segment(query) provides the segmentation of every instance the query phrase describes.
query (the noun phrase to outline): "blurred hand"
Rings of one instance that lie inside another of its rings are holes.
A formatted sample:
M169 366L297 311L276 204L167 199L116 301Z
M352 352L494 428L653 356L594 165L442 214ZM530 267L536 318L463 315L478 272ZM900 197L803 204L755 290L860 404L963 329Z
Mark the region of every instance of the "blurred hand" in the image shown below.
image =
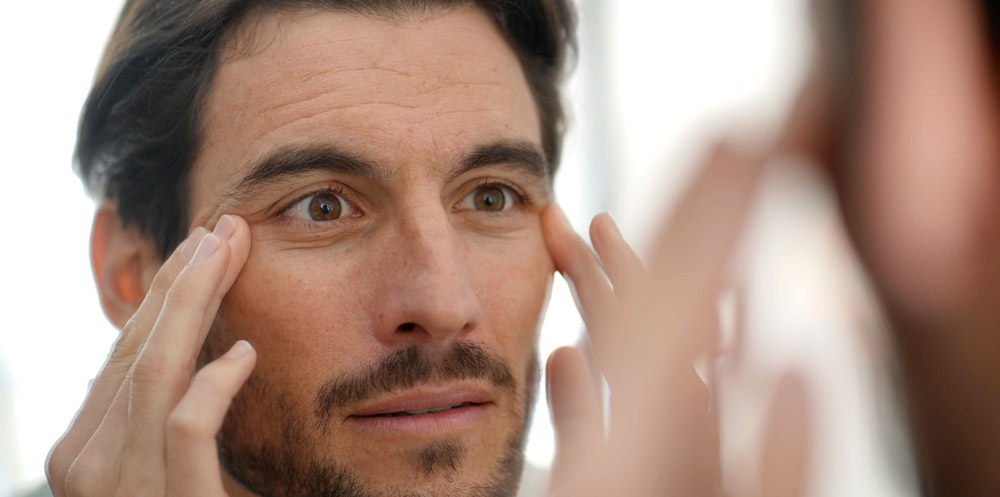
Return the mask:
M923 479L934 495L1000 495L1000 428L995 421L1000 415L1000 258L1000 115L997 111L996 60L989 42L984 3L968 0L876 0L856 1L822 0L815 3L820 30L819 68L803 92L783 140L785 150L813 156L828 167L837 188L846 225L889 314Z
M109 357L90 388L86 400L66 433L52 449L46 467L49 484L56 497L117 496L224 496L215 439L231 401L250 374L256 359L254 350L247 342L238 342L224 355L194 373L195 361L220 304L246 261L250 245L249 228L241 218L223 215L212 234L201 228L194 230L160 268L142 304L123 329Z
M715 414L710 411L711 392L694 369L694 361L706 358L712 365L717 354L716 302L725 281L730 254L739 237L763 158L744 156L720 146L707 161L656 242L647 271L623 239L608 215L595 217L590 234L598 259L572 230L559 209L553 205L543 214L543 229L556 266L569 280L585 323L595 359L611 390L610 427L605 439L599 399L586 359L572 347L558 350L548 359L548 388L557 441L557 455L553 468L551 488L553 496L713 496L722 494L718 431ZM762 473L764 496L802 496L807 453L805 391L793 377L779 387L765 444Z

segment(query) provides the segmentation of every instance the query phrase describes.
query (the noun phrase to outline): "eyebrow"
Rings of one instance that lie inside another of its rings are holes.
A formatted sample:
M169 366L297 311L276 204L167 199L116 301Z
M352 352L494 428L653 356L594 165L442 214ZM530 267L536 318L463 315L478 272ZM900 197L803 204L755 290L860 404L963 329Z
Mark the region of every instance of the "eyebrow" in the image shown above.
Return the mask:
M295 176L317 171L326 171L370 178L384 179L382 171L377 165L343 149L328 145L307 145L305 146L287 146L279 148L253 163L246 174L235 187L230 190L224 197L238 199L245 199L253 196L255 191L263 187L278 183Z
M251 165L247 174L224 197L232 199L244 199L252 196L259 189L308 172L322 171L350 175L387 182L390 177L386 169L373 161L365 159L345 149L330 144L288 146L278 148ZM465 173L478 168L497 165L505 165L522 170L541 179L548 179L550 169L544 154L531 142L519 140L505 140L479 146L456 162L446 174L447 181L451 181Z
M517 140L507 140L493 143L478 147L461 159L456 166L452 168L447 175L447 180L450 181L471 170L482 167L502 164L521 169L541 179L549 179L549 164L543 153L536 146L529 142Z

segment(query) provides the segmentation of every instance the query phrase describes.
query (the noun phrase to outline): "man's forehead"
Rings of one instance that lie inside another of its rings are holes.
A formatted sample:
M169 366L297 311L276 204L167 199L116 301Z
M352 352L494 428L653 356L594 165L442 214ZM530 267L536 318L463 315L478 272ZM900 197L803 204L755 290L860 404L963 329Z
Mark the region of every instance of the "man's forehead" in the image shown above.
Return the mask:
M466 6L402 21L334 11L262 14L253 23L253 38L244 33L231 38L220 58L220 65L205 102L203 146L196 165L202 163L226 176L215 179L232 181L248 171L233 171L235 165L244 165L292 143L322 143L332 141L381 162L392 164L416 156L438 163L453 162L455 155L469 152L470 146L500 141L540 143L539 122L533 100L517 58L491 20L475 7Z

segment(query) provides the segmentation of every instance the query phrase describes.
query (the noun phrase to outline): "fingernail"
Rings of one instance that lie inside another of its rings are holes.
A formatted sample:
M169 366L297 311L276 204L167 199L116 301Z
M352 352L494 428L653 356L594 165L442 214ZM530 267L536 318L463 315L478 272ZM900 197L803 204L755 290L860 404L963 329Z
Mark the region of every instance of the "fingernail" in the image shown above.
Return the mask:
M213 234L206 234L202 239L189 263L198 263L206 260L217 250L221 243L220 239Z
M204 228L199 226L193 230L187 239L183 242L179 251L179 257L183 260L190 260L201 241L207 232Z
M234 359L239 358L244 356L251 351L253 347L245 340L239 340L232 346L230 350L223 356L229 359Z
M216 225L213 233L223 239L228 240L233 236L236 226L230 215L223 215L219 220Z

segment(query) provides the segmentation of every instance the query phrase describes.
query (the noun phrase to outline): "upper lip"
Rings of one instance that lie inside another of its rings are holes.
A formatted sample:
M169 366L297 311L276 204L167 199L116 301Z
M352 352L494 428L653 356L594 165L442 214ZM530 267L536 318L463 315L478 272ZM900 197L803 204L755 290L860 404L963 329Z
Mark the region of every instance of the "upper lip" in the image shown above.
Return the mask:
M407 411L412 411L457 405L462 403L483 404L492 402L492 398L487 389L474 384L463 383L446 385L426 385L408 390L402 393L385 396L364 402L352 409L349 415L361 417Z

